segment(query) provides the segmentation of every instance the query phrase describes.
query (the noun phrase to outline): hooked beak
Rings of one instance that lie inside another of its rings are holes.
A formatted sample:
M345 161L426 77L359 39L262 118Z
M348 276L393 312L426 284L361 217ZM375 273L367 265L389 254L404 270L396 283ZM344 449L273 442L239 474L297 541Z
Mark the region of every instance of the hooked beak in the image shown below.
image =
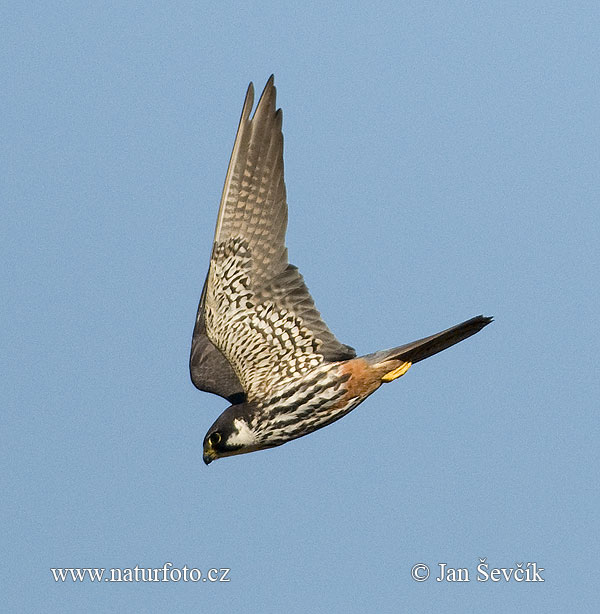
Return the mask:
M217 457L213 449L212 448L207 446L203 454L203 460L207 466L208 465L212 462L212 461L216 459Z

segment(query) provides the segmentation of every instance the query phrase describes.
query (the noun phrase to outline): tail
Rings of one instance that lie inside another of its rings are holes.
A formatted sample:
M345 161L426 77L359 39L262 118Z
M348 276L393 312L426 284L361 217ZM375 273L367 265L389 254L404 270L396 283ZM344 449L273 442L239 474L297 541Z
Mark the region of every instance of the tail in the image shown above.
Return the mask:
M475 334L491 322L493 318L480 315L436 334L408 344L391 349L377 352L362 357L373 365L388 360L398 360L414 364L448 348Z

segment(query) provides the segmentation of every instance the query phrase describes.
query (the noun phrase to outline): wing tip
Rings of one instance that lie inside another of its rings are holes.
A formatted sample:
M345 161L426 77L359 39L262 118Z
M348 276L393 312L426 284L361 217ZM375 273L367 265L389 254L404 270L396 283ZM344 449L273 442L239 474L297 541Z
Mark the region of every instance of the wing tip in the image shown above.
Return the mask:
M254 103L254 85L252 81L251 81L248 86L244 102L242 111L241 120L248 119Z
M276 95L277 91L274 82L274 74L272 74L267 81L259 99L254 116L255 118L260 115L269 111L274 115L276 112Z

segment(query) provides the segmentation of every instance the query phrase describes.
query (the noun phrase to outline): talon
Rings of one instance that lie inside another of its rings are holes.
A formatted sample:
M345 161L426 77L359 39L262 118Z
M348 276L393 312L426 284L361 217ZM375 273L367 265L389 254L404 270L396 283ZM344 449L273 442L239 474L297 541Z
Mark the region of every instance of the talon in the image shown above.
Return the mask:
M381 380L384 382L390 382L402 376L408 371L412 364L412 362L404 362L401 366L393 370L382 376Z

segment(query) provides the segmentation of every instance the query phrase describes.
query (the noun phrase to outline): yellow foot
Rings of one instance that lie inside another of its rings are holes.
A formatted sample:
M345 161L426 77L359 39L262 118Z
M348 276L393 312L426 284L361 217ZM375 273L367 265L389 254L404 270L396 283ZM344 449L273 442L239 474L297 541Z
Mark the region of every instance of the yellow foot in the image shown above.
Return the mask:
M381 379L384 382L390 382L400 377L406 373L411 366L413 362L404 362L401 366L391 371L384 375Z

